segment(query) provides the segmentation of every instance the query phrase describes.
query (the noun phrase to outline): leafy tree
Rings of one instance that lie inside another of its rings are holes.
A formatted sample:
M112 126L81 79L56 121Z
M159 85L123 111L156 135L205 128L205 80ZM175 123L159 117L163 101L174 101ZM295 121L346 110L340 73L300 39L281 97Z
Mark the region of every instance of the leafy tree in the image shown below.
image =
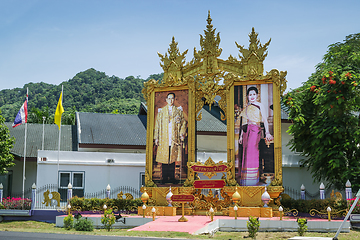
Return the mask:
M159 73L161 74L152 74L145 80L147 81L151 79L158 80L161 82L161 81L163 78L164 73Z
M289 143L292 150L301 151L302 155L306 157L300 163L311 171L315 180L322 181L328 181L329 185L333 185L338 189L343 189L347 180L351 182L355 191L360 188L360 121L359 117L360 107L360 90L359 86L360 74L360 33L347 36L344 42L340 42L330 45L327 52L323 57L323 61L316 66L316 70L302 86L296 89L291 91L284 96L283 101L288 108L289 112L289 116L293 123L287 131L293 136L293 140Z
M47 84L42 82L38 83L26 83L23 88L7 89L0 91L0 104L3 115L6 121L12 122L24 101L26 93L26 87L29 87L29 97L28 108L32 110L29 113L29 122L34 123L42 123L42 116L46 115L46 123L53 123L53 116L57 105L61 90L61 85L64 85L63 102L65 112L62 120L62 124L74 124L74 108L81 112L91 112L110 113L118 109L118 114L137 114L140 104L144 100L142 91L144 80L139 77L129 76L124 79L114 76L109 77L103 72L91 68L85 71L80 72L71 79L65 81L60 85ZM162 79L163 73L159 74L154 74L149 77L156 79Z
M76 108L74 105L73 107L69 109L71 110L66 110L62 115L62 124L65 125L75 125L75 118Z
M14 158L10 151L13 147L13 145L15 141L14 137L10 137L9 130L4 124L5 120L1 114L1 109L0 111L0 174L8 173L7 172L7 168L11 167L15 165L13 162Z
M28 114L28 123L43 123L43 117L45 117L45 119L44 123L49 124L53 123L54 121L54 117L49 115L49 107L47 106L42 108L44 109L43 110L33 107L29 113Z

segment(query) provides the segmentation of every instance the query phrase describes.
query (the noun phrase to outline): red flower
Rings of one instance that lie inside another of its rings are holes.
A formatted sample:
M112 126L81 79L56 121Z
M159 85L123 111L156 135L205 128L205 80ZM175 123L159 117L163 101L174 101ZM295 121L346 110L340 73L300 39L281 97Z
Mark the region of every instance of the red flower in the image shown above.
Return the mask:
M326 79L324 75L322 79L323 84L326 84Z
M333 108L333 105L330 105L331 108Z
M342 97L343 101L345 99L343 95Z
M328 90L327 92L330 93L332 91Z
M310 90L313 91L315 90L316 86L314 85L310 87Z
M334 73L331 71L329 71L329 74L332 75Z
M334 80L329 80L329 84L336 84L336 81Z
M343 81L340 82L344 85L346 83Z
M350 74L349 72L345 74L345 77L352 78L351 73Z

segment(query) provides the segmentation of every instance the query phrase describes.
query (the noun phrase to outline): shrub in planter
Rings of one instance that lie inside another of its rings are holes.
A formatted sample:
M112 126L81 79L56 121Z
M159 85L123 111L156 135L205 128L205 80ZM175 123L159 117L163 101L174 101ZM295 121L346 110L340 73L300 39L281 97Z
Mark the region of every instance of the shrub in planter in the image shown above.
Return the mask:
M72 206L72 209L75 209L79 211L91 211L98 210L102 211L104 205L108 206L108 208L111 208L115 210L119 210L132 211L137 210L137 206L142 206L142 202L141 199L134 199L130 200L126 199L107 199L109 198L104 199L100 199L96 198L86 199L77 197L73 197L70 201L70 205Z
M16 198L13 197L13 198L8 197L3 199L3 205L5 208L6 209L19 209L30 210L31 208L31 204L32 200L28 198L24 198L24 199L20 197Z
M347 208L347 204L345 200L327 199L322 199L324 200L319 199L305 200L298 199L298 200L293 199L289 198L291 199L283 199L282 198L281 203L284 208L291 209L297 209L299 212L304 213L309 213L311 209L315 209L320 212L326 210L328 206L329 207L331 208L333 212L338 212L346 209Z
M352 212L352 214L360 214L360 201L358 201ZM349 211L356 198L351 198L353 199L348 199L348 209Z
M75 221L74 227L76 231L93 231L94 227L93 226L93 222L89 219L85 217L85 218L82 217L80 218L79 219Z

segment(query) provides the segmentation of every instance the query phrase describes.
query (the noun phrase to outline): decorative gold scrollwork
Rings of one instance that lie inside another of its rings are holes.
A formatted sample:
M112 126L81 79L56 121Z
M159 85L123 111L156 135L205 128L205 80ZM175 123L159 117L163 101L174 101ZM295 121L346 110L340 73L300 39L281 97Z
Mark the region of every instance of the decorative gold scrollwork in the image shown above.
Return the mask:
M196 126L194 120L200 121L202 117L202 110L204 105L208 105L210 110L213 105L218 104L222 121L227 121L228 135L228 141L233 142L231 134L234 134L233 114L234 94L234 85L269 84L273 84L273 98L279 98L279 92L283 94L286 88L287 82L286 78L287 72L274 69L264 74L263 62L267 56L271 39L262 45L254 28L249 35L249 44L248 49L235 42L238 49L239 59L230 55L226 61L219 58L222 52L220 45L220 34L213 26L209 10L206 28L203 35L200 35L200 51L194 50L193 59L189 62L185 63L185 57L188 51L180 52L174 36L165 54L157 53L161 60L160 65L164 71L164 78L160 81L150 80L144 83L143 94L148 106L149 111L154 111L155 103L154 92L163 91L175 91L179 89L188 89L189 95L188 101L189 106L188 149L188 172L183 187L192 187L198 174L191 169L191 164L195 164L196 149L195 138ZM157 185L152 180L153 140L154 112L149 112L148 117L148 134L146 156L145 186L156 189ZM282 185L281 147L275 147L275 177L269 187L268 191L272 199L276 199L283 190ZM198 193L192 206L198 209L208 209L209 205L215 206L217 211L222 211L231 204L230 200L217 201L213 196L204 196ZM236 186L234 154L233 143L228 143L227 169L222 178L226 181L226 187ZM164 201L164 195L154 189L154 198L150 197L149 202L160 204ZM281 124L279 120L279 104L274 102L274 126ZM249 194L247 202L254 201ZM278 137L281 133L278 127L276 130ZM210 177L215 173L207 173Z
M284 216L294 216L294 217L298 215L298 210L296 209L289 209L285 208L283 212Z
M46 205L44 206L52 206L52 202L53 200L57 201L57 207L60 207L60 202L61 198L60 197L60 193L55 191L51 192L52 198L49 197L50 193L50 191L48 190L43 193L44 199L45 200L41 203Z

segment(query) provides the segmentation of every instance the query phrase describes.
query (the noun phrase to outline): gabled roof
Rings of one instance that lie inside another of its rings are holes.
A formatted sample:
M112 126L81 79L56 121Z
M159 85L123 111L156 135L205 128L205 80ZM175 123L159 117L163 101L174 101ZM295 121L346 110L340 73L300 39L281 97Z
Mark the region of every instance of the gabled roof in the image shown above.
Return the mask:
M42 144L43 124L38 124L28 123L27 126L26 157L30 157L37 158L37 150L42 149ZM11 153L19 157L23 157L24 153L25 126L25 124L23 124L14 128L12 127L12 123L6 122L5 125L9 128L11 136L15 137L15 142L14 146L11 150ZM76 130L75 126L66 125L62 125L61 128L60 151L77 151L76 142L76 134L72 133ZM54 124L44 124L44 150L58 150L59 132L58 126Z
M146 115L133 115L115 114L93 113L77 112L76 115L77 119L78 135L79 144L96 144L117 145L146 146Z
M207 109L206 111L203 107L200 112L202 115L202 120L198 121L197 120L196 130L199 132L207 132L211 133L212 132L221 133L225 133L227 132L227 128L226 123L222 121L218 118L212 114Z

